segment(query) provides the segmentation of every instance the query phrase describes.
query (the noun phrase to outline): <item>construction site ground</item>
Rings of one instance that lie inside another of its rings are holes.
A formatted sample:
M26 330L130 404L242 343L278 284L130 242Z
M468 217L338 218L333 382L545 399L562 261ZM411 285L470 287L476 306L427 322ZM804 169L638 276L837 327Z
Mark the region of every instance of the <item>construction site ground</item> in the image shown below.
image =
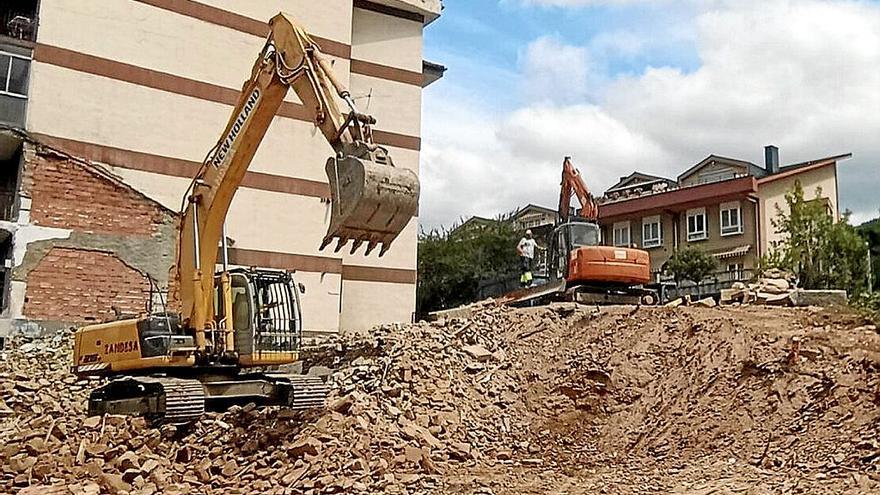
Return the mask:
M191 427L151 427L141 419L113 416L89 418L84 414L87 391L99 381L81 381L69 374L69 336L26 343L6 352L0 366L0 493L302 493L657 494L880 493L880 337L875 326L852 313L817 308L725 307L596 307L561 304L527 309L481 307L469 317L377 328L365 336L348 336L310 353L308 365L328 373L335 390L327 409L306 414L248 406L210 415Z

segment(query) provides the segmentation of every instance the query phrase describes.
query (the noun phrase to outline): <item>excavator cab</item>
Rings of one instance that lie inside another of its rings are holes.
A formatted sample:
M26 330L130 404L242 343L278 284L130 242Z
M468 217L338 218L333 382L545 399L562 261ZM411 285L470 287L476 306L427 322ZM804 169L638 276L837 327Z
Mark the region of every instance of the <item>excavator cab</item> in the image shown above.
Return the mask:
M548 270L551 280L565 280L569 273L569 265L571 261L571 255L578 247L597 246L601 244L601 231L597 224L592 222L575 220L558 225L550 234L548 251L549 255Z
M247 268L231 269L229 275L232 298L232 326L234 330L234 345L241 364L248 366L261 366L278 364L296 359L302 336L302 325L299 292L292 273L281 270L271 270ZM222 296L222 286L218 279L215 297L217 312L216 319L218 323L226 321L223 312L223 305L219 303Z

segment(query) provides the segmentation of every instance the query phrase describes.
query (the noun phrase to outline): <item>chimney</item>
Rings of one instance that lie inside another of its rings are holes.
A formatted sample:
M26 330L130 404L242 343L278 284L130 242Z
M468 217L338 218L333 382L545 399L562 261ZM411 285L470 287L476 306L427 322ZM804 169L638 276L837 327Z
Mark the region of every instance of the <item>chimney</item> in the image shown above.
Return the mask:
M770 175L775 174L779 172L779 151L777 147L773 145L766 145L765 148L765 168Z

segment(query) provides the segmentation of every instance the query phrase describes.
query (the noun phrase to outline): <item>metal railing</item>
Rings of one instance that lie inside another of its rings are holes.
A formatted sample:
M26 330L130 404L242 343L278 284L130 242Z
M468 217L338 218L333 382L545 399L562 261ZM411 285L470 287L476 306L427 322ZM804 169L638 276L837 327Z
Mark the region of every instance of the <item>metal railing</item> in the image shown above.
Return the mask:
M682 281L678 283L668 277L654 277L659 282L653 285L660 287L662 302L685 296L697 297L716 296L724 289L729 289L735 282L742 282L746 283L754 277L756 271L750 268L730 271L720 271L712 274L698 283L690 281Z
M25 13L13 10L7 10L5 11L0 11L0 35L31 42L36 41L36 17L35 13Z

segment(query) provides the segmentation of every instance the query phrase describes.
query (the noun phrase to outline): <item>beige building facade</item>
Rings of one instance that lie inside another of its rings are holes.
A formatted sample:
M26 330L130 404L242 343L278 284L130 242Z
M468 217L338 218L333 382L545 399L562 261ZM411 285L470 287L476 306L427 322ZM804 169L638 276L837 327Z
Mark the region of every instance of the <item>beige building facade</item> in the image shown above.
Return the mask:
M765 150L765 166L761 167L746 161L711 155L685 171L676 180L636 173L624 178L607 191L600 207L600 218L605 244L636 247L649 251L652 272L659 276L664 270L664 265L679 248L692 247L708 252L718 260L718 270L734 278L745 278L763 256L782 240L773 222L787 208L785 197L798 181L803 188L806 199L824 201L835 218L839 217L837 182L837 163L852 156L847 154L826 157L810 161L779 166L778 149L769 145Z
M39 0L33 40L7 40L31 50L25 120L19 123L36 139L107 168L137 190L177 212L192 174L219 137L238 98L238 93L264 43L269 18L281 11L291 14L309 30L332 61L336 76L348 85L360 109L377 117L375 140L388 148L396 166L419 171L422 88L442 75L442 67L422 60L422 31L441 14L440 0L267 0L253 1L211 0ZM323 165L333 152L291 91L269 129L234 200L227 221L231 262L241 265L294 270L307 291L303 298L304 329L317 332L364 329L379 323L411 320L415 308L417 217L413 219L384 258L318 250L329 221L329 188Z

